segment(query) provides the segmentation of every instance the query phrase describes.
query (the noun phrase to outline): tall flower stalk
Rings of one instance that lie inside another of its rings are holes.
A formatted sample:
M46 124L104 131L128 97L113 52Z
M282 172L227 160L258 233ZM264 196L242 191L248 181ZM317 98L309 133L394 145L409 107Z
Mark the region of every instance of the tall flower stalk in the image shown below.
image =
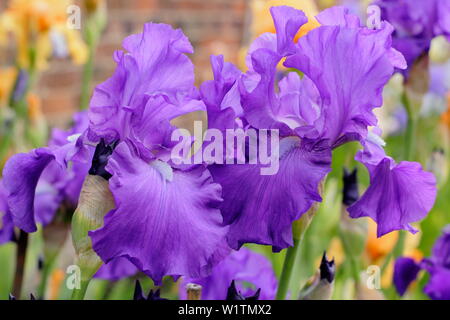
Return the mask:
M300 250L303 238L312 220L314 215L318 209L318 205L314 204L299 220L294 221L292 235L293 233L293 246L287 249L278 288L276 296L276 300L283 300L285 299L289 289L290 282L294 269L295 262ZM291 293L291 299L294 298L295 299L294 293Z
M83 67L81 92L80 109L84 110L88 108L92 90L92 84L94 64L94 59L101 35L106 25L106 1L98 1L86 0L85 5L88 16L86 22L85 30L84 34L88 50L87 60Z

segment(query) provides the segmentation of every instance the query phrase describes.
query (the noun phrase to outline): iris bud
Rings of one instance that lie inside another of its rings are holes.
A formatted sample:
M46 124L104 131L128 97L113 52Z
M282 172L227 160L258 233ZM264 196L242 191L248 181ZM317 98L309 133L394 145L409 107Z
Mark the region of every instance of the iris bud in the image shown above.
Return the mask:
M135 290L134 291L133 300L154 300L152 301L161 300L166 300L168 299L161 298L160 295L160 289L155 290L157 291L150 290L150 291L147 297L145 297L145 294L144 294L140 283L139 280L136 280Z
M326 252L324 252L318 272L312 284L306 289L302 292L300 296L300 300L330 300L332 296L334 288L334 281L336 269L334 259L328 260L326 256Z
M81 283L82 289L86 289L88 283L92 277L102 265L102 261L93 250L91 239L89 236L89 231L99 229L103 224L103 219L106 214L115 207L114 199L112 194L109 189L108 181L101 176L87 175L83 184L79 199L78 206L72 219L72 239L76 254L76 263L81 271Z
M259 298L261 289L260 288L252 295L247 297L243 296L241 292L236 288L235 281L233 280L230 285L230 286L227 291L227 295L226 300L229 301L233 301L252 300L258 300Z

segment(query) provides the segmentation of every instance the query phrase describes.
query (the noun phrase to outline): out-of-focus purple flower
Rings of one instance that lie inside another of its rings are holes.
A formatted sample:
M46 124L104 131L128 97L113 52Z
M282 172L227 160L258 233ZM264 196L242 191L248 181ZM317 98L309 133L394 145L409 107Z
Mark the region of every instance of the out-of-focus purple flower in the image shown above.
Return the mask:
M116 281L136 274L138 270L135 265L131 263L127 258L119 257L106 264L102 265L94 276L94 278Z
M127 37L122 44L128 53L120 51L115 53L117 68L112 77L96 88L91 101L89 115L90 121L88 139L97 142L103 140L107 144L114 143L115 147L108 159L105 169L111 176L109 185L117 207L105 216L103 227L90 232L94 249L105 263L123 256L159 284L165 275L178 276L202 277L208 274L212 267L228 253L225 237L226 232L218 206L221 201L221 186L214 183L208 170L203 165L184 168L174 167L165 156L174 143L169 140L174 127L170 124L170 120L180 115L205 108L194 85L193 65L185 53L192 53L192 46L181 30L174 30L167 24L145 24L143 33Z
M79 147L80 141L79 135L87 128L86 113L80 113L75 116L74 127L67 131L54 130L49 143L49 147L39 148L26 153L16 154L8 160L3 171L3 182L7 195L7 203L14 225L27 232L33 232L37 230L36 223L47 224L51 221L62 201L67 200L74 205L77 201L81 186L90 164L88 157L84 159L78 155L82 152L90 154L88 145L82 148Z
M450 61L448 61L444 64L431 64L429 68L429 80L430 78L429 88L428 92L424 96L422 105L421 114L427 116L432 115L441 114L447 110L447 95L450 90Z
M403 54L408 64L409 69L416 60L423 54L428 52L433 38L440 35L450 36L450 1L446 0L420 0L416 1L404 0L378 0L373 3L381 8L381 19L387 21L393 25L396 31L393 34L392 45Z
M418 263L413 260L414 259L403 257L397 259L394 269L394 283L399 294L402 295L405 293L411 282L415 280L420 270L425 270L430 274L430 278L423 291L433 300L450 300L450 225L444 228L443 233L437 240L433 248L432 256L424 259Z
M277 286L277 280L269 260L265 257L246 248L242 248L238 251L235 251L213 268L212 273L207 277L199 279L191 278L183 278L179 288L180 299L186 299L186 293L185 286L189 283L194 283L202 286L202 300L225 300L227 296L227 290L234 279L236 288L244 297L252 296L259 289L261 289L259 299L264 300L269 300L274 299Z

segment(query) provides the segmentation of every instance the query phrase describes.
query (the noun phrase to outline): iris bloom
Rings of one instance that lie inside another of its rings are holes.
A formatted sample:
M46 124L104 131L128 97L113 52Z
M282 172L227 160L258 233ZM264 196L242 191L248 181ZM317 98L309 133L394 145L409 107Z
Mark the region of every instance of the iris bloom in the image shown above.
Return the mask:
M420 262L416 262L414 259L406 257L402 257L396 260L394 272L394 277L393 281L397 290L400 295L404 294L409 286L417 277L420 270L425 270L430 274L430 278L423 291L433 300L450 300L450 225L444 228L443 233L437 240L433 248L432 256L424 259Z
M66 131L54 128L48 147L36 149L28 153L20 153L15 155L6 163L3 173L3 183L7 200L6 204L12 220L16 226L27 232L33 232L37 230L36 222L45 225L51 221L63 201L67 201L71 205L75 207L77 203L83 180L91 164L75 159L75 155L70 154L76 142L76 136L87 128L87 113L80 113L74 116L74 124L72 128ZM74 157L69 162L69 157Z
M209 276L200 279L184 278L179 287L180 291L180 299L186 299L186 292L185 288L188 283L194 283L202 286L202 300L224 300L227 296L227 290L234 279L237 290L245 297L254 295L257 289L260 289L259 299L264 300L271 300L275 298L277 284L277 280L269 260L265 257L246 248L242 248L238 251L235 251L213 268L212 272Z
M385 155L376 138L368 134L368 127L378 123L371 110L382 103L381 90L396 68L405 68L403 56L390 46L392 27L385 22L381 30L366 30L357 19L341 8L328 9L316 17L322 26L310 31L295 44L293 40L299 29L308 20L301 11L284 6L271 8L277 34L264 34L252 44L247 61L249 70L245 75L220 57L212 57L214 79L203 84L199 93L194 84L193 66L187 55L193 51L191 44L183 33L164 24L146 24L142 33L129 36L123 42L124 51L117 51L114 56L117 67L112 77L95 88L90 104L88 129L64 135L59 143L11 157L4 170L4 181L9 209L14 224L28 232L36 231L36 187L49 166L56 166L60 171L80 169L76 177L84 177L88 172L109 179L109 188L114 198L115 208L105 215L104 226L90 233L94 250L106 264L118 258L126 258L160 285L163 276L203 278L229 253L229 246L235 249L248 242L272 245L275 251L292 245L291 224L310 208L314 202L321 201L318 186L330 170L332 150L347 141L359 140L365 148L356 158L367 165L373 181L365 195L348 209L352 217L369 216L377 222L379 236L396 229L413 230L409 223L419 220L430 210L435 198L434 178L428 173L423 172L418 164L406 162L398 164ZM193 111L204 110L208 111L208 126L222 130L229 128L279 129L280 135L280 169L274 176L260 176L260 165L179 165L171 161L170 154L175 144L170 137L175 129L170 122L174 118ZM286 57L285 66L303 71L303 78L293 71L278 83L279 91L274 91L276 65ZM94 146L97 153L92 167Z
M36 230L33 218L33 198L39 176L50 163L55 163L64 168L73 168L75 164L88 164L80 178L87 173L99 175L109 179L109 186L115 201L115 209L106 214L103 227L90 233L94 249L104 262L109 263L123 256L159 284L164 275L200 277L206 276L212 267L229 252L224 238L228 228L222 225L222 217L217 207L221 200L221 186L212 181L210 173L203 165L190 167L177 167L169 160L170 148L176 144L170 141L170 135L174 129L169 120L183 114L205 108L194 85L193 65L186 54L192 52L192 46L181 30L175 30L168 25L148 23L142 33L129 36L123 42L124 51L117 51L114 56L117 67L113 76L96 88L90 104L88 129L56 147L41 148L24 155L16 155L8 162L4 173L12 215L16 225L29 232ZM98 148L95 162L89 170L93 160L94 145Z
M274 176L260 176L258 165L210 165L214 180L222 185L224 201L220 207L225 223L231 226L226 240L234 250L248 242L269 245L276 251L293 245L291 224L308 210L314 202L322 201L317 187L330 170L332 150L348 141L357 140L365 147L359 152L356 159L366 165L371 176L371 184L362 198L347 209L352 218L368 216L378 223L378 237L400 228L415 232L410 223L423 219L433 205L436 195L435 180L432 174L423 171L419 164L410 162L396 163L383 152L382 141L376 133L369 133L368 127L378 125L372 110L382 105L382 90L396 68L404 69L406 65L402 55L391 46L392 26L384 21L380 30L370 30L362 26L358 18L341 7L327 9L315 17L321 26L310 31L294 45L293 39L299 28L308 21L301 11L282 6L271 9L277 33L262 34L251 46L247 61L249 71L243 75L238 73L220 57L213 57L212 62L215 79L202 85L201 91L208 109L208 125L221 129L236 127L235 116L245 128L266 129L280 129L280 169ZM275 88L276 65L285 57L285 67L299 69L305 76L292 72L278 82L278 92Z

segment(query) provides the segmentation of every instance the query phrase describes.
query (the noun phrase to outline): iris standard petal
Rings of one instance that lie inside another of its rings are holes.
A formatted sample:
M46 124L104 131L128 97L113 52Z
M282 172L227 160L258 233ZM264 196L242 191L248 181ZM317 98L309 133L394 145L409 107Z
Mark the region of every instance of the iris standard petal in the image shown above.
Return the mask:
M382 89L394 72L394 65L399 64L398 57L392 58L390 43L390 33L393 29L385 24L383 29L374 31L363 28L340 26L321 26L311 31L305 36L300 38L297 44L297 53L287 58L285 62L285 66L299 69L314 83L320 95L319 107L320 111L320 117L315 123L317 130L321 133L323 138L329 138L333 144L340 136L351 133L356 133L365 136L367 127L378 123L372 111L375 107L380 107L382 103Z

